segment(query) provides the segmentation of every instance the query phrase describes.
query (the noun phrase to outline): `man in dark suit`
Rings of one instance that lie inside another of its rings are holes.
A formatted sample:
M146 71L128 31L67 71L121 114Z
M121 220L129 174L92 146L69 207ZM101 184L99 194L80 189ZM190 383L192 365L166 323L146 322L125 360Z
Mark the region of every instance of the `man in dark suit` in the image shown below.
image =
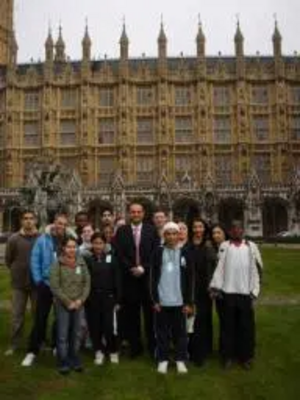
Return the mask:
M123 274L123 307L121 311L121 337L126 338L129 343L132 357L136 357L142 353L143 349L141 335L141 310L143 311L145 331L146 332L148 349L151 355L154 356L155 342L153 324L153 312L150 299L149 288L149 278L150 262L153 251L159 244L159 239L153 226L143 222L145 213L144 208L141 204L133 202L129 207L129 223L119 228L116 235L116 245L120 264Z

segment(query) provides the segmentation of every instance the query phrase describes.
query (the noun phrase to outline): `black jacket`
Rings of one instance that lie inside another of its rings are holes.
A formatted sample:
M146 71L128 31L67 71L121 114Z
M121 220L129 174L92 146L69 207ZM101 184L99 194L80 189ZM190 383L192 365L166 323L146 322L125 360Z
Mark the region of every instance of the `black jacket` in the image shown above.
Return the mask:
M114 294L115 300L118 305L122 302L122 280L121 273L118 261L116 257L113 252L109 252L105 253L101 259L97 259L93 253L88 253L84 255L84 259L87 265L90 274L91 280L91 294L94 292L102 292L112 294Z
M215 249L211 246L209 242L203 242L201 245L197 245L190 243L187 249L195 274L195 299L205 296L209 296L208 290L214 271L216 267L216 254Z
M190 258L190 255L186 247L181 249L180 256L181 288L184 305L193 305L194 301L194 288L195 282L193 265ZM162 266L163 252L164 246L162 245L156 249L153 255L151 264L150 277L150 293L153 304L159 304L159 299L158 288L161 276Z
M141 232L140 249L140 264L145 269L145 273L140 277L134 277L130 270L136 266L136 249L131 225L129 224L119 228L115 238L115 243L119 261L122 272L124 284L124 295L128 298L133 298L140 297L142 291L147 290L147 285L149 274L151 258L154 250L159 246L159 238L154 227L148 223L143 223Z

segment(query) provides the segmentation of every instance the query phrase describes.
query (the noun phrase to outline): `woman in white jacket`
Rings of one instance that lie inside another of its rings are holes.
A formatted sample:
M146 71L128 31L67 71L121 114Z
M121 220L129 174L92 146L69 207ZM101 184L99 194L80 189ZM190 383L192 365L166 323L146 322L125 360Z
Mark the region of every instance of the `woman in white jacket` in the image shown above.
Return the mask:
M255 243L247 240L243 239L243 231L242 224L238 221L233 221L230 232L231 240L225 242L220 246L218 263L210 285L210 289L212 296L218 296L222 298L223 302L223 328L222 336L223 340L222 359L225 368L230 367L232 361L236 359L246 369L250 368L254 357L255 347L255 320L253 304L253 300L258 297L260 290L261 273L263 265L259 250Z

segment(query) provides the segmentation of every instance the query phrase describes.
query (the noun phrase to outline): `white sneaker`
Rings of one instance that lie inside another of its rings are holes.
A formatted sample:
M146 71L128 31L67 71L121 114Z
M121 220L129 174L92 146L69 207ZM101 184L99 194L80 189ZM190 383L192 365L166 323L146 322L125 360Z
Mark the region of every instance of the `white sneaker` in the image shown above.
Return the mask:
M94 364L99 366L103 365L105 356L104 355L101 351L97 351L95 355Z
M14 354L15 350L12 348L10 348L6 350L4 354L6 356L12 356Z
M178 361L177 363L176 361L177 368L177 372L180 374L184 374L188 373L188 370L184 362L180 361Z
M33 353L28 353L24 359L21 364L21 366L25 367L29 367L33 364L36 357L37 356Z
M164 362L159 362L157 370L158 373L162 374L166 374L168 370L168 361L162 361Z
M57 355L57 350L58 349L54 348L53 347L52 352L53 357L56 357Z
M113 364L119 364L119 354L117 353L111 353L110 356L110 362Z

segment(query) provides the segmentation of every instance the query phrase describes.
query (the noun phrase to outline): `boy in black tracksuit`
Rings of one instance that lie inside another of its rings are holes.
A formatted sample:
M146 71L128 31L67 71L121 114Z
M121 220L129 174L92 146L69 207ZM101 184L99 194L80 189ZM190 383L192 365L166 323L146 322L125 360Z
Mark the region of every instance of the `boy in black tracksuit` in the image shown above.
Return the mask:
M193 294L193 272L188 259L188 254L185 250L178 247L178 240L179 228L177 224L170 222L163 227L164 245L156 249L153 255L151 270L151 279L150 283L152 300L154 305L155 315L155 329L157 344L158 372L163 374L167 373L169 355L170 339L172 339L175 349L175 359L179 373L187 373L187 369L185 365L187 358L187 340L186 315L191 313L191 309Z
M113 251L106 251L106 246L105 237L99 233L95 233L92 237L92 252L84 257L89 270L91 278L91 290L90 295L86 303L86 313L89 330L95 354L95 365L102 365L104 361L105 353L110 355L110 359L112 363L118 363L118 348L116 338L114 334L115 314L119 307L121 300L121 276L117 259ZM106 346L102 343L104 338Z

